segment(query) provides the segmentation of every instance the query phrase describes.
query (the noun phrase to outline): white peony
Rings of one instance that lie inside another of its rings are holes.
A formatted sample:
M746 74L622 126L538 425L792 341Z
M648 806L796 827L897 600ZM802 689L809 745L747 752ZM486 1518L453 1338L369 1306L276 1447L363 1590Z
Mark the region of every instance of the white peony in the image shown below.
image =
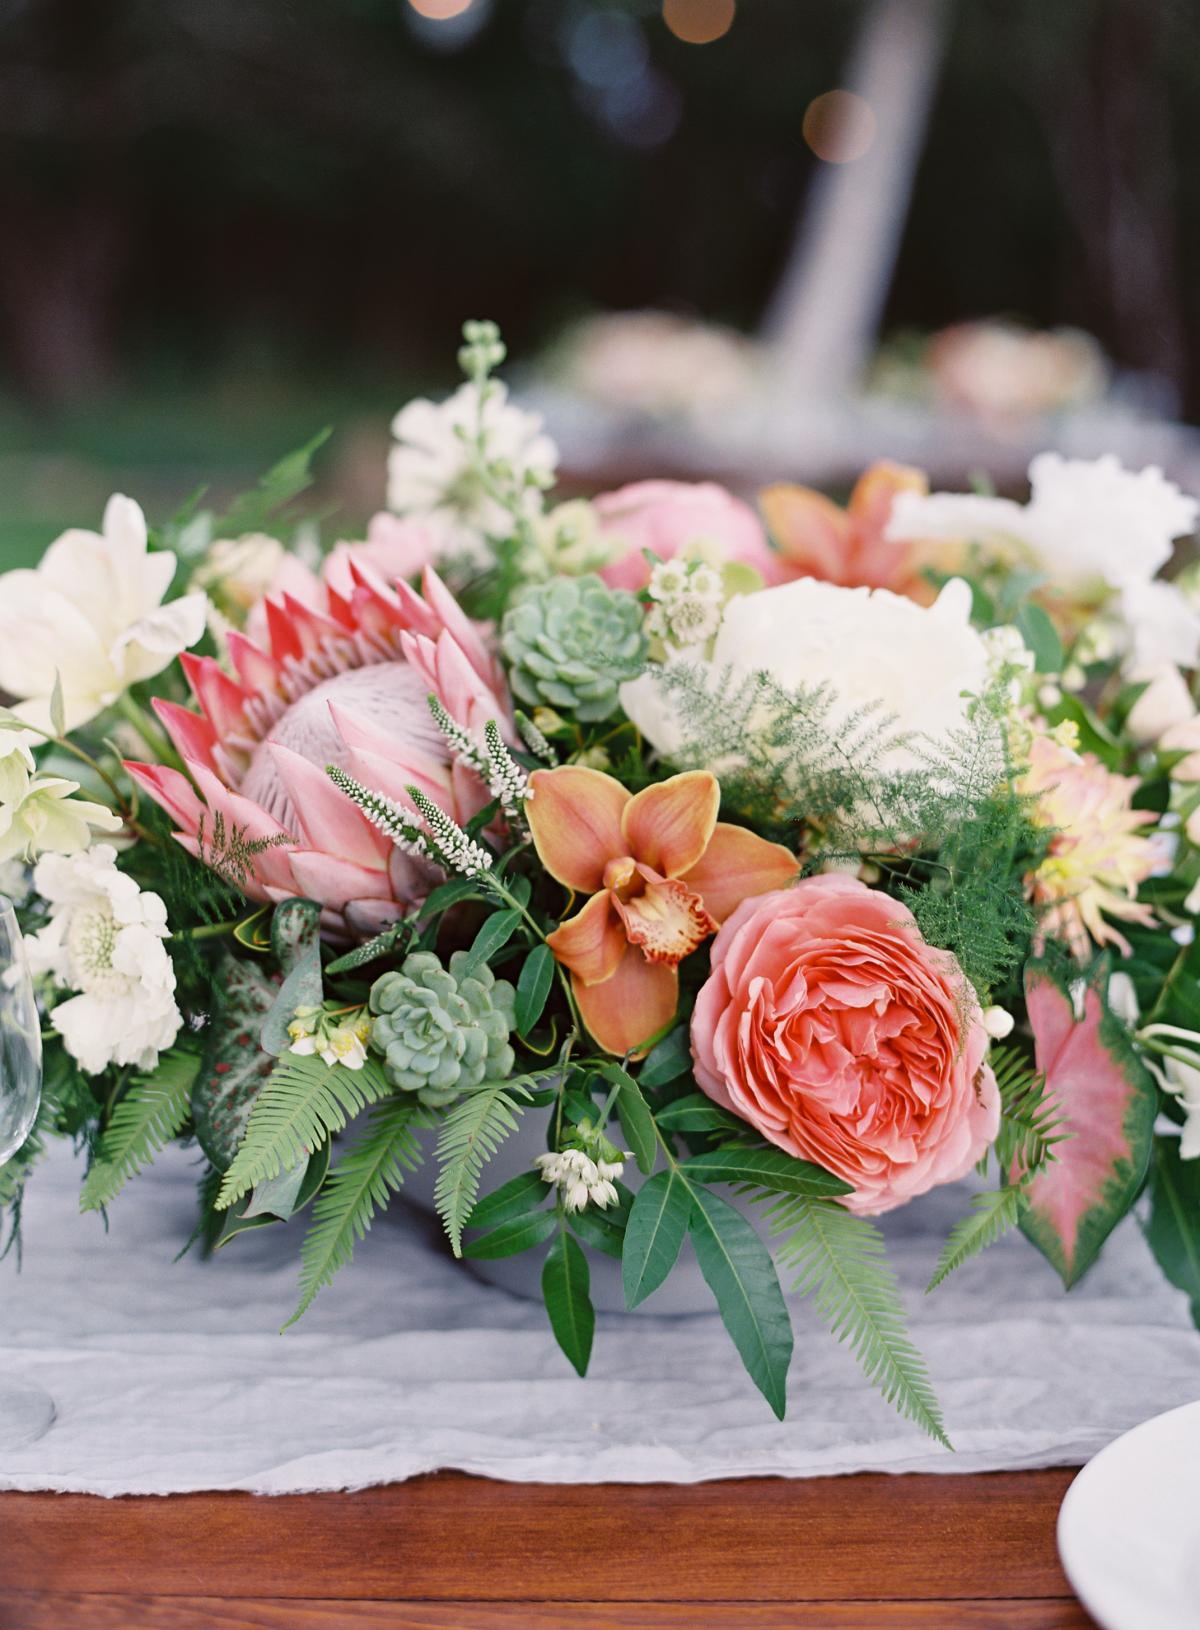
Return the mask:
M1057 586L1093 593L1102 585L1113 591L1151 580L1172 555L1174 540L1195 530L1199 506L1152 465L1138 472L1126 471L1112 454L1093 460L1067 459L1051 451L1035 456L1029 467L1031 494L1027 504L969 494L901 494L895 502L886 535L891 540L947 541L1020 546Z
M834 702L826 723L836 733L861 708L874 705L892 724L892 733L922 738L925 743L943 745L966 721L969 695L980 695L987 687L991 665L987 646L970 622L971 592L961 579L947 583L932 606L924 607L884 589L848 588L808 578L733 599L726 607L709 662L697 665L715 680L728 667L735 682L763 671L788 690L828 687ZM621 688L624 710L653 746L669 758L684 745L684 734L672 698L652 670ZM916 743L897 746L883 756L881 767L893 770L916 768L923 759Z
M408 403L394 418L391 431L396 439L388 460L388 508L398 515L430 520L439 535L439 554L488 564L487 538L507 536L513 528L510 514L479 479L470 448L480 435L487 464L504 468L506 485L526 492L531 520L540 510L539 490L551 484L559 456L554 442L542 432L542 418L510 403L504 385L493 379L483 388L469 381L440 404L421 398Z
M87 1074L98 1074L112 1064L152 1070L161 1052L173 1045L182 1021L174 998L175 972L164 942L168 932L165 905L157 894L141 891L134 879L116 869L116 852L110 845L100 845L71 857L48 856L34 870L34 889L51 907L48 925L26 942L30 968L35 976L47 975L60 987L77 993L53 1008L49 1020L62 1037L67 1050Z
M1163 581L1128 583L1120 593L1119 610L1127 631L1123 664L1127 676L1135 681L1153 677L1166 663L1194 669L1200 662L1200 614L1175 583Z
M67 730L77 728L114 703L131 684L156 675L205 632L206 596L195 592L164 606L162 602L176 570L176 558L169 552L148 553L146 522L138 504L115 494L105 508L102 534L70 529L49 547L36 570L19 569L0 575L0 689L21 700L20 714L40 729L50 728L50 701L57 673L61 682Z

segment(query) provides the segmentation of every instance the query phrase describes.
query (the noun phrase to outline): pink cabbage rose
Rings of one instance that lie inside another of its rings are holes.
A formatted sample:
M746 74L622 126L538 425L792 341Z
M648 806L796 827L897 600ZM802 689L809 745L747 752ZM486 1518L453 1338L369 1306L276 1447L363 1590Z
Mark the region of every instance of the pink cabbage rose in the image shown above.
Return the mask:
M781 563L767 542L763 526L753 510L718 484L648 479L599 496L593 502L602 535L617 555L600 573L609 586L635 592L647 585L650 569L641 551L648 549L665 561L682 554L695 556L717 566L732 560L755 568L769 585L781 579Z
M691 1032L697 1082L709 1096L787 1152L818 1163L855 1187L843 1203L859 1215L881 1214L942 1183L964 1178L998 1133L1000 1103L995 1079L985 1060L988 1042L977 1001L952 954L927 945L907 907L845 875L831 874L804 879L793 887L747 899L726 919L713 944L711 974L696 1001Z

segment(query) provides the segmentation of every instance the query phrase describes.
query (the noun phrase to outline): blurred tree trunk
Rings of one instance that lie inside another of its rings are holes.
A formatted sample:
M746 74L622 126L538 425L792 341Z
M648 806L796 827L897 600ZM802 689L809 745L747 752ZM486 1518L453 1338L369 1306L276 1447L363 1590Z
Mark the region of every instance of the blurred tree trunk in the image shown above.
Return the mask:
M852 60L838 87L851 90L868 103L878 124L873 146L862 158L843 164L821 164L809 189L788 262L764 320L764 337L774 349L780 381L793 394L811 397L844 393L854 387L872 356L905 220L944 43L943 0L873 0L863 20Z

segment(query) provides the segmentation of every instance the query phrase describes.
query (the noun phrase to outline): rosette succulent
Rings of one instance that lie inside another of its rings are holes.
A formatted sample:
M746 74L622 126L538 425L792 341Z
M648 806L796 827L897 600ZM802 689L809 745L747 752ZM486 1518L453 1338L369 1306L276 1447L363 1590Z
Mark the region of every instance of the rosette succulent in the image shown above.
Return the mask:
M473 964L465 951L452 953L448 970L435 953L422 951L408 954L400 968L375 981L368 1003L373 1018L371 1043L383 1057L385 1074L398 1090L415 1093L426 1107L441 1109L486 1080L502 1079L511 1074L516 1059L508 1039L515 1022L513 986L495 978L487 964Z
M641 607L633 594L608 588L596 575L557 579L527 589L504 616L500 641L514 694L526 704L568 711L583 721L601 721L617 710L620 684L637 676L644 666L647 645Z

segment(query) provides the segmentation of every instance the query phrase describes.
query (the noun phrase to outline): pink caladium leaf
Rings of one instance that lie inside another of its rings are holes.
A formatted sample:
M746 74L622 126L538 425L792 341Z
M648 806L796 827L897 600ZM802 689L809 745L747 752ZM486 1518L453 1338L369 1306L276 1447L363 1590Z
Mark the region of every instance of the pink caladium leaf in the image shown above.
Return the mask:
M1067 1136L1055 1146L1056 1160L1030 1180L1021 1226L1071 1288L1091 1266L1110 1232L1131 1207L1141 1188L1150 1158L1157 1100L1154 1080L1138 1056L1129 1033L1107 1004L1108 963L1103 959L1074 994L1044 963L1030 962L1025 973L1027 1008L1035 1040L1036 1066L1046 1077L1045 1095Z

